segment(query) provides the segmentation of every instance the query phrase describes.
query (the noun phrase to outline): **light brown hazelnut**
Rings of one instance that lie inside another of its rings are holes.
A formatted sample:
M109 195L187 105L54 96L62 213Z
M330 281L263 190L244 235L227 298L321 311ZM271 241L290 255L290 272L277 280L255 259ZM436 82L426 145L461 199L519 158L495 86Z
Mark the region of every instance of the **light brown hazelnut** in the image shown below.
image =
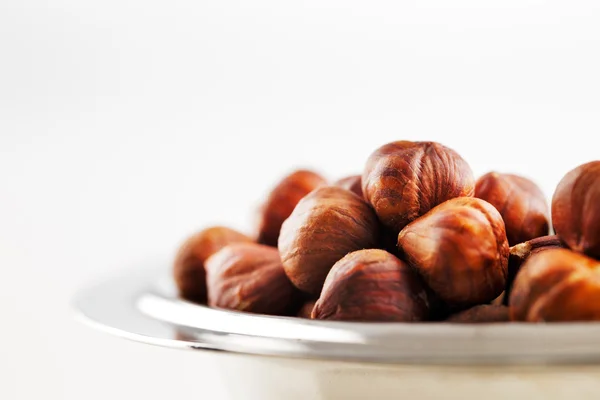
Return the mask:
M312 311L316 302L316 300L309 300L304 303L300 309L297 314L297 317L309 319L311 318Z
M542 236L549 235L549 207L544 194L538 186L529 179L516 175L491 172L480 177L475 186L475 197L485 200L494 206L500 213L505 223L508 241L511 246Z
M348 254L334 265L328 275L321 294L312 312L312 319L356 321L421 321L427 319L429 312L428 294L424 284L419 276L405 263L385 250L372 249L358 251Z
M464 196L472 196L474 192L474 177L468 164L455 151L435 142L421 142L400 141L387 144L377 150L370 156L362 177L362 187L365 198L374 208L381 222L396 233L409 223L443 202L452 198Z
M284 222L279 239L279 248L286 274L297 288L313 295L318 295L329 271L336 262L350 252L366 248L373 248L378 244L379 227L376 215L366 202L353 193L339 187L330 186L318 188L301 200L288 219Z
M571 249L600 260L600 161L594 161L582 165L567 173L558 185L552 199L552 218L554 229L559 236Z
M295 289L285 274L277 249L263 245L251 243L227 245L209 258L206 262L208 297L208 306L262 314L281 315L288 315L294 305L297 294Z
M524 264L516 277L510 299L510 315L512 320L533 322L570 321L577 321L600 320L600 262L583 255L567 249L550 249L530 256Z
M508 307L503 305L478 305L464 311L452 315L445 321L453 323L487 323L510 322Z
M205 262L210 256L231 243L244 242L252 242L252 239L243 234L231 229L225 227L215 226L201 231L186 240L179 250L174 261L173 271L174 279L180 295L184 299L200 303L206 303L206 281Z
M557 248L566 248L565 244L561 241L557 235L550 235L537 238L531 240L511 247L509 252L508 273L504 299L503 300L503 304L508 304L514 280L522 265L531 255L547 250Z
M314 172L306 170L298 170L285 177L270 193L267 199L260 209L258 220L258 243L276 247L282 224L290 215L300 200L305 196L316 188L326 184L326 180L320 175Z
M490 204L480 199L467 197L449 200L434 208L428 213L406 226L398 235L398 244L401 254L420 275L435 294L451 308L463 308L490 302L500 295L505 286L507 274L507 265L509 249L502 219L498 211Z
M333 186L338 186L345 189L350 191L356 194L363 199L362 184L362 179L361 175L352 175L354 176L349 176L341 179L335 182Z

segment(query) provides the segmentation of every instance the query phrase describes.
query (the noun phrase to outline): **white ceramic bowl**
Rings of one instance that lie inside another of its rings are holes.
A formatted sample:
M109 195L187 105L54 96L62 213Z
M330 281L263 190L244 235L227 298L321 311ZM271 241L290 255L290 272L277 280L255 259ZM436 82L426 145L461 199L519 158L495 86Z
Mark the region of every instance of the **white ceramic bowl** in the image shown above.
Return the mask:
M202 351L197 360L223 372L226 381L234 383L228 389L231 399L279 400L284 399L479 399L600 399L600 323L560 324L489 324L476 325L433 323L350 323L263 316L208 308L179 300L165 268L139 270L85 289L75 298L74 305L80 319L94 327L125 338L156 345ZM200 384L210 393L210 386L221 382L204 381Z

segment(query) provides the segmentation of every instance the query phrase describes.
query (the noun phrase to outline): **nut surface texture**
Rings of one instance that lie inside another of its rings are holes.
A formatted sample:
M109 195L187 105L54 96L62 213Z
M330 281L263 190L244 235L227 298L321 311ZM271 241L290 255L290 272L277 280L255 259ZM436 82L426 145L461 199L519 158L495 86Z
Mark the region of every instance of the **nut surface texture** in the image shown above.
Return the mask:
M552 218L554 229L560 237L571 249L585 254L600 260L600 161L595 161L579 166L565 175L558 185L552 199Z
M173 269L173 276L181 297L191 301L202 303L206 302L206 280L205 261L216 252L227 245L238 242L252 242L252 239L243 234L229 228L217 226L206 229L194 235L186 240L180 248L175 258Z
M401 254L422 277L426 283L440 299L452 308L464 308L490 302L500 295L504 289L507 275L507 266L509 249L502 219L498 211L489 203L477 198L464 197L449 200L434 208L430 212L406 226L398 235L398 244Z
M309 300L304 303L300 309L297 314L297 317L309 319L311 318L312 311L316 302L316 300Z
M578 253L567 249L550 249L533 255L527 259L516 277L510 299L510 314L512 320L534 322L600 320L600 262Z
M266 245L244 243L230 245L225 247L210 257L206 262L208 297L208 306L256 313L278 315L287 315L295 300L296 291L284 272L277 249Z
M455 197L472 196L474 192L474 178L469 165L455 151L435 142L421 142L399 141L384 145L370 156L362 177L362 187L365 198L373 207L382 223L397 233L409 223L445 201Z
M429 308L428 296L425 286L419 276L405 263L385 250L376 250L361 250L348 254L334 265L327 277L321 295L314 308L312 314L313 319L356 321L420 321L428 318Z
M511 246L542 236L549 235L549 207L543 192L535 183L528 179L517 175L491 172L478 179L475 188L475 197L483 199L493 205L500 213L505 223L508 241Z
M378 243L379 227L376 215L366 202L353 193L338 187L329 186L316 189L300 201L290 217L283 224L279 241L279 248L286 273L294 285L302 291L318 296L330 268L339 260L352 251L376 247Z
M276 247L282 224L288 218L299 201L305 196L317 187L327 184L325 178L314 172L306 170L298 170L285 177L271 192L260 210L258 218L258 237L257 241L262 244Z
M478 305L464 311L452 315L445 321L455 323L491 323L506 322L510 321L509 316L509 310L507 306L501 305Z

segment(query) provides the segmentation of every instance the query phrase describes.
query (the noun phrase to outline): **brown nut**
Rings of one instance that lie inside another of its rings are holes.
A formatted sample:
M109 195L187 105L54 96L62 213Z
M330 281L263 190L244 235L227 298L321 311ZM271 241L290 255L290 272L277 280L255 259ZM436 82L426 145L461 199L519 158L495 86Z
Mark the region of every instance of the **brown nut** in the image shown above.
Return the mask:
M559 236L571 249L585 254L596 259L600 259L600 161L594 161L580 166L567 173L558 185L552 200L552 218L554 229Z
M512 320L533 322L554 321L577 321L600 320L600 262L570 250L564 249L551 249L536 254L528 258L516 277L510 299L510 315Z
M265 203L261 207L258 218L258 243L276 247L282 224L290 215L300 200L305 196L316 188L326 184L326 180L321 176L314 172L306 170L298 170L287 176L271 191Z
M210 257L206 262L208 297L208 306L263 314L280 315L287 315L293 306L297 295L295 289L285 274L277 249L264 245L248 243L228 245Z
M451 308L462 308L490 302L500 295L504 289L507 273L507 265L509 249L502 219L498 211L490 204L480 199L464 197L450 200L434 208L430 212L406 226L398 235L398 246L405 259L417 270L434 293Z
M545 235L549 234L549 207L542 191L535 183L528 179L517 175L491 172L479 178L475 186L475 197L485 200L494 206L500 213L505 223L508 241L511 246Z
M424 284L418 275L405 263L391 254L383 250L372 249L358 251L348 254L333 266L326 279L321 295L314 308L312 314L313 319L357 321L421 321L427 319L429 312L428 294Z
M362 179L361 175L352 175L354 176L349 176L341 179L335 182L334 185L350 191L356 194L363 199L362 184Z
M316 302L316 300L310 300L306 302L305 302L300 309L297 314L297 317L309 319L311 318L312 311Z
M421 142L400 141L387 144L375 151L368 160L362 179L362 187L365 198L374 208L382 223L397 233L409 223L438 205L449 199L464 196L472 196L474 192L474 177L468 164L455 151L435 142Z
M174 279L179 291L181 297L188 300L200 303L206 303L206 282L205 261L212 255L227 245L238 242L252 242L252 239L243 234L229 228L217 226L206 229L194 235L185 241L179 250L175 258L173 270Z
M555 248L563 248L567 247L561 242L557 235L550 235L537 238L531 240L514 246L510 248L508 266L508 273L504 299L503 300L503 304L508 304L514 280L522 265L531 255L547 250Z
M455 323L489 323L506 322L510 321L509 316L509 310L507 306L501 305L478 305L464 311L452 315L445 321Z
M378 243L379 227L376 215L366 202L353 193L338 187L329 186L318 188L300 201L289 218L283 224L279 241L279 248L286 273L295 286L305 292L315 295L319 294L328 272L334 264L348 253L356 250L375 247Z

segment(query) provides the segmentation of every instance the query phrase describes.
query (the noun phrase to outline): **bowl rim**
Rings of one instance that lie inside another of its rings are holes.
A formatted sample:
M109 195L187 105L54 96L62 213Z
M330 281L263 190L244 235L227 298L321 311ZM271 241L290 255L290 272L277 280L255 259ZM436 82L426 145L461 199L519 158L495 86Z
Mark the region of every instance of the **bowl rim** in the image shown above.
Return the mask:
M220 351L255 355L380 363L482 365L562 364L600 364L600 322L537 324L524 323L456 324L435 322L415 323L383 322L379 323L327 321L261 315L211 308L179 299L168 269L163 265L156 268L138 268L86 287L73 298L72 305L79 320L95 328L120 337L140 342L173 348Z

